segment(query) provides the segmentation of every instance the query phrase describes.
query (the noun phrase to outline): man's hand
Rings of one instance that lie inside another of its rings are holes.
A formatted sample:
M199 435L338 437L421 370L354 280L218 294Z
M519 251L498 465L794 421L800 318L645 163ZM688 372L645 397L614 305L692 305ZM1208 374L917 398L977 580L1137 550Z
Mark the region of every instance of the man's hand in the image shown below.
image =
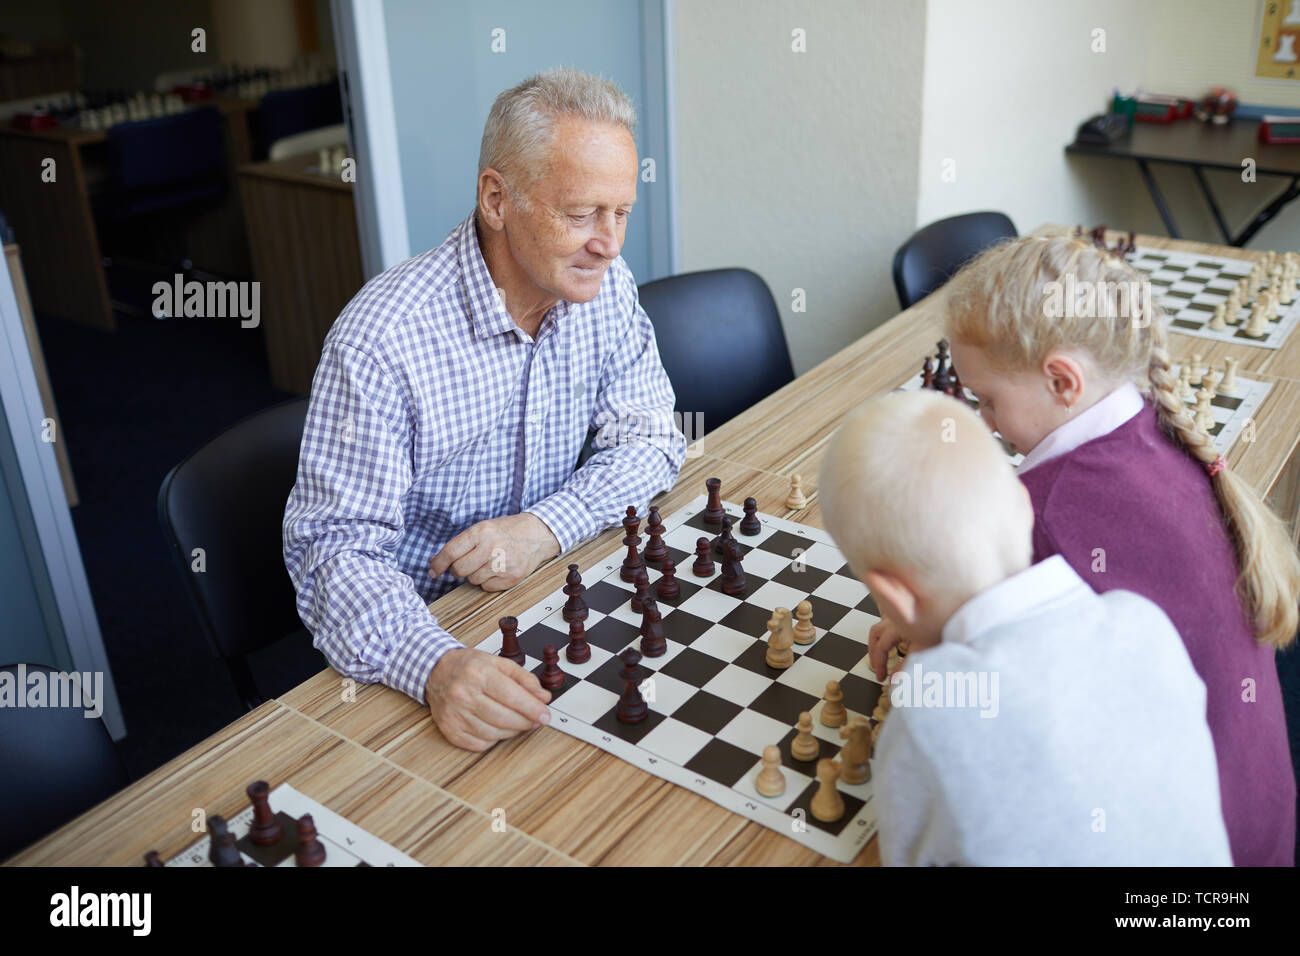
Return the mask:
M505 590L516 585L542 562L561 553L559 543L548 527L534 515L526 512L476 523L451 539L430 561L430 577L437 577L447 571L489 591Z
M445 653L431 672L426 688L426 698L432 717L446 739L456 746L473 751L484 751L498 741L549 723L550 713L546 705L551 699L550 693L542 688L536 676L508 659L469 648L459 648Z
M886 677L886 670L888 654L891 649L902 641L902 635L896 625L886 617L882 617L880 621L870 629L868 643L870 664L878 680L883 682Z

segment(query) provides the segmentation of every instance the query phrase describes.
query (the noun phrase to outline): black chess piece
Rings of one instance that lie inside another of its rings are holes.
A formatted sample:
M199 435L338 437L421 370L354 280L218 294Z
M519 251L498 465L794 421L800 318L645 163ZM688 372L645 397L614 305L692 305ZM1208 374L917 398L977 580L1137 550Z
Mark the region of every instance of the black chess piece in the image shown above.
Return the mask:
M543 671L539 678L541 688L548 690L555 690L561 688L564 683L564 674L558 663L558 652L554 645L548 644L543 648Z
M625 536L622 543L628 547L628 553L623 562L619 577L625 582L632 584L635 580L637 571L644 567L644 562L637 550L641 540L638 534L640 520L636 513L635 507L629 506L626 511L626 515L622 522L625 532Z
M667 556L661 564L662 575L655 590L658 597L670 600L680 596L681 588L676 579L676 568L675 563L671 556Z
M582 595L586 589L582 582L577 564L569 564L566 583L562 590L568 597L562 611L562 617L564 621L569 622L576 620L585 621L589 615L589 609Z
M757 502L753 497L749 497L744 500L743 506L744 516L737 528L742 535L751 536L759 534L763 527L757 516Z
M502 645L499 656L509 659L521 666L525 663L525 655L519 645L517 636L518 620L512 616L507 616L499 619L498 623L502 634Z
M149 868L156 867L164 867L165 865L156 850L151 850L144 855L145 867Z
M712 549L715 554L722 555L725 542L729 540L734 540L732 532L732 525L731 518L728 516L723 518L721 533L712 540Z
M252 803L254 814L253 822L248 833L248 837L252 843L258 846L271 846L283 838L283 828L269 804L269 784L264 781L255 781L245 789Z
M936 365L932 385L935 390L946 393L950 393L951 383L949 344L946 339L942 339L937 343L938 353L936 359Z
M229 832L228 824L221 815L213 815L208 818L208 827L210 838L209 860L214 866L222 868L243 867L244 863L242 855L239 850L234 835Z
M646 530L649 537L647 544L642 553L643 559L648 562L658 563L668 556L669 551L662 537L666 529L661 520L658 508L652 506L649 510Z
M645 657L658 657L666 653L666 640L663 633L662 622L662 615L658 609L657 602L652 598L647 598L640 631L641 637L640 648Z
M642 655L633 648L627 648L619 656L624 666L619 676L624 681L625 687L616 708L616 718L623 723L638 723L644 720L648 714L648 708L639 690L639 685L642 679L639 667Z
M630 603L630 609L636 613L644 612L644 605L650 588L648 573L644 567L638 571L635 582L635 590Z
M326 851L318 836L311 814L305 814L297 820L297 828L298 844L295 850L295 864L299 867L320 867L326 860Z
M739 544L733 539L729 539L726 543L723 553L722 573L720 587L723 593L733 596L743 596L746 585L742 564L739 552Z
M720 524L725 516L725 512L721 503L720 490L720 478L713 477L706 480L706 487L708 495L706 506L701 517L705 524L716 525Z
M579 664L585 663L591 659L590 647L585 638L585 623L580 620L574 620L569 623L569 640L566 650L566 658L570 663Z
M712 556L710 542L707 537L701 537L697 539L695 560L692 566L692 573L699 577L711 577L716 569Z
M931 357L927 356L924 361L922 373L922 389L932 389L934 386L934 363Z

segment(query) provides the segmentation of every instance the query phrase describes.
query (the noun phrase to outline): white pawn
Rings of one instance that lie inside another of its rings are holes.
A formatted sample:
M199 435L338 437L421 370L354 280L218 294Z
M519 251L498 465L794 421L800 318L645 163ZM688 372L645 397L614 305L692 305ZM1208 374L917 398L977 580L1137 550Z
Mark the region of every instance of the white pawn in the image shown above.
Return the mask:
M795 760L804 761L810 761L816 759L820 752L820 745L812 733L813 727L812 718L810 712L801 712L796 725L797 734L791 745L791 755Z
M802 478L800 474L795 474L791 477L790 484L790 489L785 504L786 508L790 510L800 510L806 507L808 503L803 491L802 482Z
M1197 397L1197 403L1195 411L1195 423L1197 427L1208 435L1214 425L1212 406L1212 396L1208 391L1202 390Z
M1209 330L1221 331L1226 328L1226 316L1227 312L1226 303L1219 303L1215 308L1214 314L1208 325Z
M785 778L781 771L781 758L779 746L769 745L764 749L762 757L762 767L758 773L755 783L755 789L761 795L767 797L775 797L784 792L786 785Z
M1191 358L1191 365L1189 382L1193 385L1199 385L1204 372L1203 357L1201 353L1192 353Z
M1178 393L1181 399L1185 401L1190 401L1194 399L1195 393L1190 383L1191 367L1186 363L1181 366L1178 382Z
M1229 395L1237 395L1237 389L1236 376L1239 360L1233 357L1226 357L1224 363L1223 376L1219 384L1219 390L1222 394Z
M836 786L840 767L839 762L828 759L824 759L819 762L817 769L819 788L810 804L810 810L815 818L824 822L833 822L843 815L845 806Z
M805 645L813 643L816 637L815 628L812 622L812 607L809 601L805 600L798 603L795 613L797 621L793 628L794 642L801 645Z

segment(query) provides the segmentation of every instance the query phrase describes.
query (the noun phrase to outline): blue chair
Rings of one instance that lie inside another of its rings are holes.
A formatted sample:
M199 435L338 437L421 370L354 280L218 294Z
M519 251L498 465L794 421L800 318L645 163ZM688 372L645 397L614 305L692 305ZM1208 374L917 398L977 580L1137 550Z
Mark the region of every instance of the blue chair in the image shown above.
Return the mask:
M965 263L1001 240L1015 237L1019 234L1010 218L1000 212L977 212L941 219L919 230L898 249L893 260L893 280L902 309L907 309L943 285Z
M260 135L259 156L266 157L272 144L284 138L301 132L343 123L342 98L337 80L313 86L274 91L264 94L258 108L258 123Z
M80 702L70 707L0 707L0 827L0 860L3 860L112 795L129 782L114 743L101 719L85 716L86 707ZM20 665L29 681L34 673L42 673L48 685L50 676L56 673L47 667L32 664L0 666L0 672L17 683Z
M167 116L118 124L109 129L107 138L110 168L110 188L102 203L105 210L118 219L134 219L218 198L226 192L228 185L220 116L214 107L204 107Z
M794 379L794 371L776 304L764 280L754 272L739 267L682 274L648 282L639 287L639 301L654 326L659 354L676 393L676 410L686 415L702 414L704 432L720 426Z

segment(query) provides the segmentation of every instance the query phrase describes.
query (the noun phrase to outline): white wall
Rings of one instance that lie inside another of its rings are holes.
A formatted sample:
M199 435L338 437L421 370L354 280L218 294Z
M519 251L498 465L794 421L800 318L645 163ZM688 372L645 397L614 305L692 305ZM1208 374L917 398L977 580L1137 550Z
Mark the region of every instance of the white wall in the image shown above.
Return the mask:
M1105 110L1114 87L1129 91L1141 82L1150 47L1140 6L1129 0L993 0L929 0L927 16L920 173L917 218L920 224L960 213L988 209L1007 212L1023 235L1046 222L1107 224L1162 232L1157 214L1137 217L1136 166L1111 160L1067 158L1063 151L1084 118ZM1106 52L1092 52L1093 29L1105 29ZM945 161L952 161L953 181L944 179Z
M770 0L679 0L675 4L676 95L681 253L679 272L742 265L765 278L780 308L797 374L804 371L898 312L889 272L894 250L915 228L925 7L923 3L891 0L825 0L793 2ZM807 53L791 52L792 29L806 30ZM792 290L805 289L807 312L792 312ZM709 345L725 355L726 342Z

